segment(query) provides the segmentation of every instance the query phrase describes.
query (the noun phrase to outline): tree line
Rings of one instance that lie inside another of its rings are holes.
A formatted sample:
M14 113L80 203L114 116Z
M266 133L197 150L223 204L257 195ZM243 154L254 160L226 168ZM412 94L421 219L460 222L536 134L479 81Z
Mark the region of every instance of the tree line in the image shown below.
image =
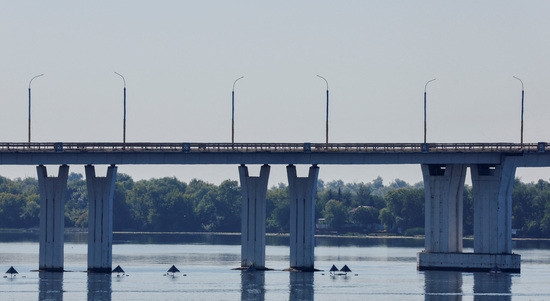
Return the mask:
M216 185L195 178L186 184L173 177L134 181L129 175L121 173L117 175L113 204L113 227L115 231L156 231L181 232L194 231L221 232L240 232L241 222L241 192L237 181L228 180ZM315 215L320 224L318 229L334 233L368 233L381 232L408 235L424 234L424 189L422 183L410 184L398 179L385 186L381 177L379 177L368 183L345 183L341 180L326 182L319 180L315 200ZM512 195L513 203L512 227L519 230L520 236L550 238L550 183L542 180L525 184L516 178ZM35 228L39 226L39 201L38 182L36 178L10 179L0 176L0 228ZM68 181L67 197L65 204L65 227L87 228L88 212L88 199L86 181L80 173L70 173ZM286 184L281 183L268 189L266 209L266 226L268 232L289 232L290 216L288 188ZM473 205L472 188L466 184L464 191L464 235L473 235Z

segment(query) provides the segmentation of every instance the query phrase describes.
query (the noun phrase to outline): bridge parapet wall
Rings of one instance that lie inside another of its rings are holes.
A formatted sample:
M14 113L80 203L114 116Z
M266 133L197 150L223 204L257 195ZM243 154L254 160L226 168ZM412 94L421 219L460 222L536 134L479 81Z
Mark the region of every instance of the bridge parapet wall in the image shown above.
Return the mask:
M533 152L545 152L548 144L544 142L526 144L508 143L328 143L312 143L308 142L302 143L202 143L178 142L158 143L136 142L129 143L107 142L69 142L15 143L0 143L0 153L7 152L20 152L24 153L33 152L41 153L48 152L52 153L69 152L182 152L186 153L203 152L293 152L308 153L323 152L380 153L399 153L456 152L510 152L514 153Z

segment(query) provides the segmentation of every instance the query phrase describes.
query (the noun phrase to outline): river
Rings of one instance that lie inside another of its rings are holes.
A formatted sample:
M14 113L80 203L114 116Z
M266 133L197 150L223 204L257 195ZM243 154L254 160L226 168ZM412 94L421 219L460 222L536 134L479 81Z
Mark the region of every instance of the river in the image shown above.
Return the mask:
M514 252L522 255L522 269L520 274L501 274L454 272L420 272L416 270L416 253L423 249L423 240L406 238L368 238L316 237L315 266L323 271L312 273L299 273L282 271L289 265L288 236L267 236L266 265L271 271L250 273L233 270L240 264L240 236L236 234L194 234L174 233L157 234L115 233L113 249L113 266L120 265L126 274L86 274L86 233L70 233L65 236L65 273L48 273L35 271L38 266L38 238L36 233L0 233L0 268L4 272L12 265L20 272L13 278L8 274L0 280L0 296L2 300L260 300L487 300L550 300L550 241L514 241ZM340 268L346 265L353 271L345 275L331 276L329 270L333 264ZM181 271L173 277L166 272L173 264ZM471 251L471 241L465 240L465 251Z

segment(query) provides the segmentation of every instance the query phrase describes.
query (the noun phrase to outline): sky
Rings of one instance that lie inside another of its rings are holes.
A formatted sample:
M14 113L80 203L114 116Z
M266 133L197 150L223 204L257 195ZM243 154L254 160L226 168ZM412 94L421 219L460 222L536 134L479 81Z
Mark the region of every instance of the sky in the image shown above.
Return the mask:
M30 79L39 74L46 74L32 81L31 136L32 142L123 142L123 79L113 72L123 74L127 89L127 142L231 142L231 93L235 79L245 76L235 84L235 142L325 142L326 82L315 75L327 78L330 93L329 114L329 142L354 143L378 143L423 142L423 95L427 91L427 141L435 143L458 142L520 142L521 84L513 75L523 80L525 92L523 142L550 141L550 96L550 0L523 1L497 0L475 1L358 1L181 1L100 0L96 1L2 1L0 5L0 128L0 142L26 142L28 130L28 91ZM324 181L369 182L381 175L386 185L397 178L412 183L423 181L419 165L322 166L318 177ZM186 182L194 178L217 184L226 179L238 180L238 166L119 166L118 171L139 179L174 177ZM36 177L35 166L0 166L0 175L8 177ZM550 168L517 169L516 176L527 182L550 178ZM271 167L270 186L286 181L285 165ZM299 176L306 176L308 166L298 166ZM83 166L72 166L70 171L83 173ZM259 174L259 166L250 166L251 175Z

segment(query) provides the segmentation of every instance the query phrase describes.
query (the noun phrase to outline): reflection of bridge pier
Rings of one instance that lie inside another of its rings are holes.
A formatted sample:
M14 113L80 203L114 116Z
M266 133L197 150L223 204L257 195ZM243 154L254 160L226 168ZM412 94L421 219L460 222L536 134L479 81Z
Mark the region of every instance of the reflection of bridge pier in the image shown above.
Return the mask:
M492 298L489 300L497 300L501 301L512 300L511 288L512 284L511 275L507 273L492 273L476 272L478 273L473 273L474 277L474 285L473 289L474 293L474 300L487 300L488 298Z
M112 279L111 275L107 275L103 273L88 273L87 282L87 289L88 291L87 296L87 300L92 301L96 300L109 301L111 300L112 288Z
M57 301L63 300L63 273L50 272L46 272L40 271L39 274L39 296L38 300L59 300Z
M290 272L290 287L289 300L314 300L314 273L306 272ZM346 292L343 292L344 297Z
M463 290L462 291L463 277L462 272L448 271L424 271L425 283L425 301L438 300L457 301L462 300Z
M511 198L514 180L515 170L517 163L514 157L503 157L501 164L471 164L474 206L474 253L462 253L462 224L463 190L466 167L464 164L451 164L443 165L425 164L421 166L424 178L426 205L425 250L418 254L418 270L427 270L488 271L496 266L502 271L511 272L520 272L520 255L511 253L512 236L511 231L512 203Z
M241 274L241 300L265 300L265 271L247 272L243 271Z
M470 291L463 288L463 277L473 277L473 288L474 300L512 300L511 287L512 285L511 274L507 273L499 273L477 272L464 276L463 272L453 271L438 271L428 270L423 272L425 279L425 300L444 300L455 301L462 300L465 291Z

